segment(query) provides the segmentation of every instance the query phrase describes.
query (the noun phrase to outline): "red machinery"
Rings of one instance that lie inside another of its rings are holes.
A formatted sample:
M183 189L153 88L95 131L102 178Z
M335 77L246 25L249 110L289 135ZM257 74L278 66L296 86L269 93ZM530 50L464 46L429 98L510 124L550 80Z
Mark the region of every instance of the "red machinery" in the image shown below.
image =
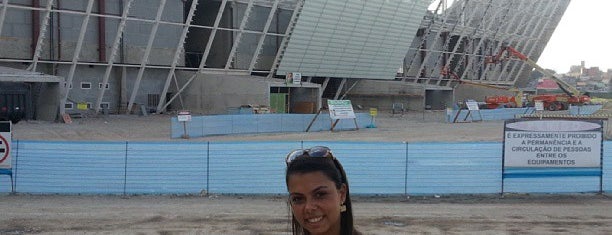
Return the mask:
M545 109L550 111L565 110L569 109L569 104L578 105L586 104L590 102L590 97L586 95L575 96L571 96L566 94L542 94L538 95L534 95L529 99L534 102L539 101L543 102Z
M487 109L495 109L500 107L509 108L523 107L523 92L517 89L508 87L504 87L488 84L476 82L472 82L467 80L461 80L460 77L445 67L441 73L444 77L449 75L461 83L466 84L485 87L495 89L515 92L515 96L495 96L485 97L485 103Z
M517 100L521 98L514 96L491 96L485 98L485 102L488 109L495 109L500 107L509 108L513 108L520 107L520 105L518 105Z
M496 56L487 58L487 63L498 63L513 56L525 62L542 73L546 75L556 82L559 87L565 94L543 94L530 96L527 100L534 102L539 101L543 102L545 109L551 111L564 110L568 109L570 104L575 105L582 105L590 102L590 97L584 94L573 86L558 78L555 75L539 66L534 61L510 46L503 46ZM487 105L491 101L490 106L499 106L499 104L506 103L515 97L501 96L496 96L492 97L488 97ZM505 52L507 51L506 58L502 58Z

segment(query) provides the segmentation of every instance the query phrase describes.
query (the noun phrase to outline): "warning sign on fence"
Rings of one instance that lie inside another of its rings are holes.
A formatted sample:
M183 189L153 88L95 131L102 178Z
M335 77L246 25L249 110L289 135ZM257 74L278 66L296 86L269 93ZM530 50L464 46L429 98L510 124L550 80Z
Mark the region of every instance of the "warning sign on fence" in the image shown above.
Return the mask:
M601 121L593 120L514 120L506 122L504 134L504 167L536 167L545 168L550 167L557 168L561 167L565 168L582 167L598 167L601 165L602 147L602 125Z
M10 169L11 167L11 122L9 121L3 121L1 122L0 123L0 169Z

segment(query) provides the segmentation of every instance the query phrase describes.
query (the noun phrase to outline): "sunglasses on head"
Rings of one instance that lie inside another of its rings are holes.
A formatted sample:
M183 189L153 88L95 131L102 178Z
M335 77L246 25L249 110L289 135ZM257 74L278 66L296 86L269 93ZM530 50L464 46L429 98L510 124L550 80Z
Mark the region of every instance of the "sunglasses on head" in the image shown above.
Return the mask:
M334 158L331 152L331 149L327 147L323 146L316 146L311 148L305 149L300 149L294 150L289 153L286 158L286 164L288 165L294 160L298 157L302 156L313 157L324 157L322 158L328 157L333 159Z

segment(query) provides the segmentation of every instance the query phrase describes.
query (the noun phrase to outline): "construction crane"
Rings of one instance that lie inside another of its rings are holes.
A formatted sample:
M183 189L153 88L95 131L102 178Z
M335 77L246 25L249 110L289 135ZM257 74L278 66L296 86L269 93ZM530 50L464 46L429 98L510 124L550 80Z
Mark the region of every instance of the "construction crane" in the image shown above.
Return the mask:
M449 76L458 81L458 83L484 87L494 89L514 92L516 94L513 96L493 96L485 97L485 104L483 108L491 109L495 109L501 107L508 108L512 108L523 107L524 104L523 99L523 92L517 88L511 87L505 87L483 83L478 82L474 82L467 80L461 80L459 76L446 67L442 69L441 74L444 76Z
M543 68L529 58L512 47L504 45L496 55L491 57L487 57L486 62L495 64L511 58L511 57L515 57L531 66L540 72L549 77L554 81L565 94L542 94L529 97L529 100L533 102L540 101L544 103L544 108L551 111L564 110L569 109L569 104L578 105L586 104L590 102L590 97L584 94L579 90L561 79L556 77L554 74Z

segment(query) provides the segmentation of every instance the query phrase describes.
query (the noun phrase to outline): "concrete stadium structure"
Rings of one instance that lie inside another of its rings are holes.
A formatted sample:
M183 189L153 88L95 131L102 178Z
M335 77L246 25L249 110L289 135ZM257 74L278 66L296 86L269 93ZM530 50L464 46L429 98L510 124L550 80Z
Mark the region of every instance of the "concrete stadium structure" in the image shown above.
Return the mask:
M442 109L459 100L487 95L493 92L484 88L461 86L458 79L509 87L527 85L531 68L520 61L508 60L498 64L486 64L486 57L497 53L503 45L509 45L537 61L568 5L570 0L509 0L505 1L473 0L439 1L423 0L96 0L1 0L0 5L0 66L25 70L22 80L0 76L0 82L27 83L32 107L26 107L32 119L46 119L63 113L90 112L131 113L142 110L158 113L181 109L203 114L219 114L243 105L268 106L275 112L315 113L326 99L351 99L357 107L391 109L393 104L400 104L409 110ZM25 77L33 73L64 78L54 93L56 109L49 107L48 95L36 95L47 86L45 81ZM286 83L286 73L302 73L302 83Z

